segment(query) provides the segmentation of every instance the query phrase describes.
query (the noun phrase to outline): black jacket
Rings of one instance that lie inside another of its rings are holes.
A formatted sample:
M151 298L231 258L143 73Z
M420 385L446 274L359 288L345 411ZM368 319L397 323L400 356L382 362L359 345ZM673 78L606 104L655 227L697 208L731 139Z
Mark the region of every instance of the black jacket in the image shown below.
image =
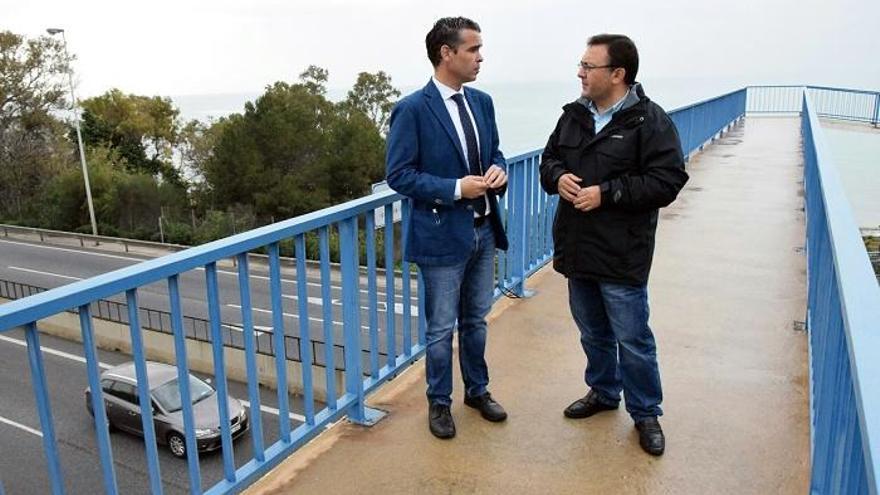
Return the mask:
M577 211L572 204L560 198L553 229L554 245L554 268L567 277L638 286L647 283L653 255L658 209L671 203L688 180L677 130L665 111L645 96L638 83L632 90L636 97L615 113L611 121L596 135L592 114L581 100L566 105L542 155L540 174L542 187L548 194L558 194L557 184L560 176L569 171L582 179L581 186L600 185L602 192L601 204L597 209L586 212Z

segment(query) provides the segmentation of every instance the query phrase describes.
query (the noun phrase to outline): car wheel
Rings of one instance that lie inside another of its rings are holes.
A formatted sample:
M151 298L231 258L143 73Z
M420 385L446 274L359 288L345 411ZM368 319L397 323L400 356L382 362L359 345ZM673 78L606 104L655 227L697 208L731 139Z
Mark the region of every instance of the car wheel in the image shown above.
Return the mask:
M175 457L182 458L186 457L186 445L184 437L177 433L170 433L167 438L168 447L170 451Z

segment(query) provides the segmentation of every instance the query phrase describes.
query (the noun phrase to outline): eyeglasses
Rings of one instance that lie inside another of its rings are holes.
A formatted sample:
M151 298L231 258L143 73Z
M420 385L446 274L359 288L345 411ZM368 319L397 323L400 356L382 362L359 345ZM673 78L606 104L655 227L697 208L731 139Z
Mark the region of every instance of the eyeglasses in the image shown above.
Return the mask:
M604 65L598 66L592 65L582 61L579 61L577 66L579 70L583 70L586 74L587 73L592 70L599 69L610 68L615 69L620 67L613 65Z

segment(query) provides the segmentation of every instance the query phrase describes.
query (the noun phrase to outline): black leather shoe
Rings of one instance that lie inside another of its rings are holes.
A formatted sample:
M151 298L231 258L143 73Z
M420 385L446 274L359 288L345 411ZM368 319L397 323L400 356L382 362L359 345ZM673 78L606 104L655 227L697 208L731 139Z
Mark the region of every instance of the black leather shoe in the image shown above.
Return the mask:
M507 418L507 414L503 407L493 399L490 393L487 392L482 395L474 397L465 397L464 403L468 406L479 410L483 418L492 422L499 422L503 421Z
M609 405L601 401L599 393L591 389L586 396L573 402L563 411L566 417L575 419L586 418L603 411L612 410L616 410L619 405Z
M659 456L663 454L665 449L665 438L657 417L651 417L640 420L634 424L639 432L639 439L640 445L645 452L655 456Z
M441 404L431 404L429 407L429 427L431 432L435 437L443 439L449 439L454 437L456 433L454 422L450 410L450 406Z

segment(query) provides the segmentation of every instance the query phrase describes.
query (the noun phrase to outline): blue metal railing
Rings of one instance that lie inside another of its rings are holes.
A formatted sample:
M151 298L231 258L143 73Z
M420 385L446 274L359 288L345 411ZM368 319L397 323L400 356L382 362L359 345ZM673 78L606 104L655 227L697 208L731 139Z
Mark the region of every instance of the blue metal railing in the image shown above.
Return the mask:
M880 479L880 359L880 290L858 229L855 223L832 157L819 122L820 112L813 91L808 90L802 97L802 131L804 142L806 212L807 216L808 298L807 326L810 340L812 467L811 493L877 493ZM860 98L848 98L851 92L822 88L824 116L842 116L848 120L864 120Z
M801 114L804 89L809 94L816 116L836 119L870 123L876 126L880 121L880 92L815 86L765 86L749 86L748 93L747 113L790 114Z
M761 85L747 87L747 96L746 113L751 114L782 114L799 115L801 110L804 86L794 85Z
M538 177L538 171L542 150L538 150L516 156L508 160L509 185L507 194L499 200L499 207L507 230L510 246L508 251L499 254L498 261L496 297L503 293L519 297L525 295L524 283L527 278L549 261L552 257L553 248L551 227L558 203L558 196L549 196L541 189Z
M746 107L746 88L673 110L669 114L679 133L683 155L687 158L693 153L702 149L703 145L712 140L715 136L737 120L744 116Z
M224 479L207 490L208 494L240 490L330 423L345 415L357 422L370 421L363 397L420 356L424 349L424 325L421 320L414 331L410 309L413 302L411 268L404 262L402 273L387 269L385 293L390 308L395 308L395 285L402 285L404 317L399 321L391 315L385 322L387 360L380 365L376 239L373 230L373 210L385 207L385 266L395 266L391 207L393 202L403 198L392 192L384 192L177 253L0 305L0 332L24 328L52 493L64 493L64 485L36 322L71 308L78 308L90 389L101 390L90 303L125 292L141 404L145 404L148 387L137 301L139 289L154 282L167 281L181 397L189 397L185 337L178 276L192 269L204 269L214 363L215 382L218 391ZM260 410L254 327L251 317L248 252L266 246L269 252L269 276L276 350L285 349L279 243L293 237L297 255L300 349L304 386L304 424L291 428L289 394L285 352L275 352L275 360L280 423L276 442L264 447ZM236 256L251 417L252 460L236 470L233 464L231 434L226 401L226 378L217 275L217 261ZM313 359L309 333L306 285L305 234L312 232L319 236L324 324L327 405L316 412L311 372ZM336 395L334 344L338 340L326 309L330 308L330 228L338 229L341 267L345 391ZM108 493L116 493L116 478L102 395L91 393L104 486ZM364 340L360 332L361 293L359 225L365 225L365 253L369 291L366 296L369 330L370 371L364 379L360 355ZM143 407L143 421L149 475L152 493L162 493L162 489L151 410ZM198 455L190 455L187 460L191 493L203 493ZM187 449L196 452L192 411L183 400ZM408 215L409 205L404 202L404 215Z
M248 251L268 247L274 350L286 349L278 243L293 237L297 256L296 268L300 350L304 388L303 424L292 430L290 422L281 420L276 442L264 447L260 413L252 414L253 459L235 470L226 404L219 402L224 479L206 491L211 494L238 490L269 469L321 430L327 424L345 415L357 422L370 422L363 398L425 352L424 314L420 309L413 341L411 302L416 297L421 310L423 289L419 280L415 296L412 290L412 267L405 261L395 259L392 204L404 198L392 192L384 192L238 235L42 293L0 306L0 333L22 325L25 329L51 487L54 493L63 493L63 479L39 344L38 321L71 308L78 308L91 390L101 390L90 309L93 302L124 292L141 403L145 403L148 387L137 301L139 288L158 281L166 280L179 377L188 373L179 276L188 270L204 269L213 357L218 398L227 397L216 263L231 256L237 261L248 391L252 411L259 411L258 377L249 285ZM552 258L552 223L559 198L546 195L539 186L538 173L541 149L509 159L509 191L498 205L510 239L510 251L498 255L496 295L524 295L524 280ZM745 89L671 112L680 130L686 156L700 147L744 114ZM319 234L322 312L324 329L327 406L315 412L311 371L314 361L306 300L305 234ZM345 389L338 394L331 373L337 368L333 351L336 340L332 331L329 230L336 227L340 239ZM384 251L386 268L399 261L402 271L386 270L384 288L386 301L395 301L400 286L403 319L397 323L392 310L386 313L384 343L379 338L377 255L373 209L385 208ZM101 394L91 394L104 484L108 493L116 492L116 480ZM150 485L154 494L163 491L150 410L143 417ZM284 353L274 352L280 418L290 417ZM367 306L369 335L361 338L360 258L366 259ZM187 456L191 493L202 493L202 483L198 456ZM192 411L183 400L187 448L196 451ZM364 226L365 253L359 253L359 224ZM359 356L364 345L369 356L366 374ZM178 379L182 397L188 397L188 380ZM404 224L410 213L409 204L404 199Z

